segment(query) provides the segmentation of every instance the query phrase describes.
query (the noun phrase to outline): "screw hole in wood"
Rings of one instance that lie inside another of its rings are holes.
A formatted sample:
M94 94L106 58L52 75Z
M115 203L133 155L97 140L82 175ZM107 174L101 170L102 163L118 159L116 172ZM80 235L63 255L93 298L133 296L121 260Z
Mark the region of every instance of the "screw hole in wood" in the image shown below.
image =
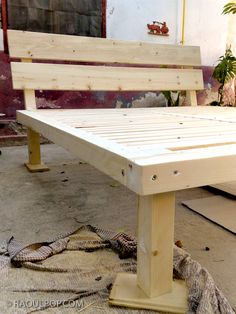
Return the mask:
M157 175L153 175L152 177L152 181L156 181L157 179Z

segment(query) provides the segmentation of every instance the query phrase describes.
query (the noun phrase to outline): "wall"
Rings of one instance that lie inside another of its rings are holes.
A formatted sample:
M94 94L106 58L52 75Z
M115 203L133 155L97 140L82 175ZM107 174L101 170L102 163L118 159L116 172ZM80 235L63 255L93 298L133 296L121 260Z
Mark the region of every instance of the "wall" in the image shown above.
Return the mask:
M36 100L38 108L60 109L62 108L66 109L85 108L109 108L121 105L128 106L134 99L138 99L144 97L144 93L130 92L125 93L113 92L81 92L69 91L65 92L59 91L36 91ZM23 92L18 90L13 90L12 85L12 80L9 59L8 55L0 51L0 113L6 114L6 118L14 119L16 114L16 110L24 109ZM0 130L0 139L1 137L1 128Z
M4 50L3 49L3 33L1 28L0 30L0 51Z
M69 0L65 1L57 0L36 1L28 0L8 0L8 24L10 29L15 29L50 32L73 34L78 34L86 36L94 36L101 37L102 31L102 0ZM115 106L117 96L111 93L69 92L42 92L36 91L37 108L89 108L111 106ZM2 32L0 29L0 113L4 113L7 118L14 119L16 114L16 110L24 109L23 93L20 91L13 90L12 85L11 73L9 60L9 56L3 52L3 45ZM1 126L0 128L0 138L1 136Z
M182 27L182 0L130 0L126 1L122 0L107 0L107 37L113 38L133 40L155 41L159 43L180 44ZM201 45L204 65L208 65L203 68L205 86L205 90L198 94L198 98L199 104L207 104L217 99L217 90L218 86L212 78L212 66L223 52L227 41L234 41L234 47L236 47L235 41L236 35L235 17L220 16L225 0L186 0L187 4L186 27L186 44L195 45ZM103 93L57 92L53 93L47 92L43 93L37 92L37 104L39 108L88 108L103 107L156 106L158 101L163 103L163 99L159 99L158 92L152 93ZM22 109L24 105L21 91L13 91L12 88L10 68L8 56L2 52L3 45L0 31L0 111L6 114L7 118L15 118L15 113L17 109ZM153 20L166 21L170 29L170 37L162 37L149 35L146 25L148 23L152 23ZM227 27L230 27L231 31L227 33Z
M221 14L224 4L228 1L224 0L187 0L186 13L186 44L193 45L200 45L201 47L202 59L203 65L214 66L220 56L224 54L227 42L228 28L228 22L229 16L225 16Z
M179 26L177 18L178 5L176 0L169 0L161 1L151 0L147 1L139 0L131 0L127 1L119 0L107 0L107 37L119 39L149 41L153 41L161 43L177 43L177 34ZM167 25L171 25L170 37L163 37L148 35L147 32L147 23L151 23L156 20L161 22L166 21Z
M1 22L2 24L1 17L1 0L0 1L0 51L2 51L4 49L3 44L3 33L1 27L2 27Z
M228 36L227 41L231 46L232 52L233 50L234 55L236 55L236 15L231 15L233 14L229 15L228 28L230 31L228 32Z
M127 1L119 0L107 0L107 37L120 39L150 41L169 44L181 44L182 22L182 0L150 0L146 1L142 0L131 0ZM201 46L202 56L202 63L206 66L213 66L218 59L224 52L226 46L228 29L228 16L221 16L222 9L226 1L224 0L186 0L186 18L185 45L196 45ZM147 29L146 24L155 20L162 21L166 21L170 29L170 37L165 37L155 36L147 34Z

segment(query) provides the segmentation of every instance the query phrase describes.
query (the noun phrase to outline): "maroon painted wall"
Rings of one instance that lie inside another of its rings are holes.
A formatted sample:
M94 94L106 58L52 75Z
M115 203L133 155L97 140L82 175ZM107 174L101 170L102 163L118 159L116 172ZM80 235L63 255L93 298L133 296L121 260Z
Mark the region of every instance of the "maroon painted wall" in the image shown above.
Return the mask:
M12 88L11 72L10 69L9 59L8 55L3 52L0 51L0 113L5 113L7 118L14 118L16 113L17 108L18 109L24 109L23 99L23 95L22 91L14 91Z
M38 108L62 108L66 109L75 108L109 108L116 107L118 100L123 107L131 107L133 100L142 99L148 93L126 92L61 92L42 91L44 92L37 91L36 94ZM13 90L12 85L10 66L8 55L0 51L0 113L5 113L7 118L11 118L14 119L16 115L16 110L24 109L23 93L20 91ZM205 90L198 93L198 98L199 104L206 104L216 98L218 84L213 80L212 75L213 68L209 67L204 67L203 69L205 86Z
M76 108L111 108L116 106L117 101L122 102L124 107L133 101L134 98L142 97L144 93L130 92L123 93L113 92L80 92L42 91L44 92L36 91L37 107L40 108L51 108L49 109L59 108L69 109ZM24 109L23 91L13 91L9 57L4 53L0 51L0 112L6 114L6 118L15 118L16 114L16 110Z

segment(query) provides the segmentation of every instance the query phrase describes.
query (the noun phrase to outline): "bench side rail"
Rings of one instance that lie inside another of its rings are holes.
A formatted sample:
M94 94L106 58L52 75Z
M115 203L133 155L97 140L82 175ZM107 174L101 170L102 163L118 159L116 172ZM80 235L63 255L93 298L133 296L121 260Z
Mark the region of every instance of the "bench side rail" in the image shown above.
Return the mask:
M201 66L200 48L193 46L187 46L165 45L147 42L127 41L110 39L65 35L51 34L32 32L28 32L13 30L8 30L8 36L10 57L14 58L27 59L56 60L82 62L92 62L130 64L163 65L192 66Z

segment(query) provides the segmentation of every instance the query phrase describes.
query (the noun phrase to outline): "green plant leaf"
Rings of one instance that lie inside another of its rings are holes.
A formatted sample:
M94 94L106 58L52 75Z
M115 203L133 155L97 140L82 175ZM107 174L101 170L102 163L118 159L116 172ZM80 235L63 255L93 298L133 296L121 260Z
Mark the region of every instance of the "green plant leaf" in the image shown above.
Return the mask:
M236 14L236 3L234 2L230 2L228 3L224 6L222 14L229 14L233 13L231 14Z
M218 89L219 103L222 104L223 102L224 85L228 82L236 77L236 59L232 52L230 48L227 48L224 56L220 56L219 61L214 70L212 75L220 84L219 88Z

